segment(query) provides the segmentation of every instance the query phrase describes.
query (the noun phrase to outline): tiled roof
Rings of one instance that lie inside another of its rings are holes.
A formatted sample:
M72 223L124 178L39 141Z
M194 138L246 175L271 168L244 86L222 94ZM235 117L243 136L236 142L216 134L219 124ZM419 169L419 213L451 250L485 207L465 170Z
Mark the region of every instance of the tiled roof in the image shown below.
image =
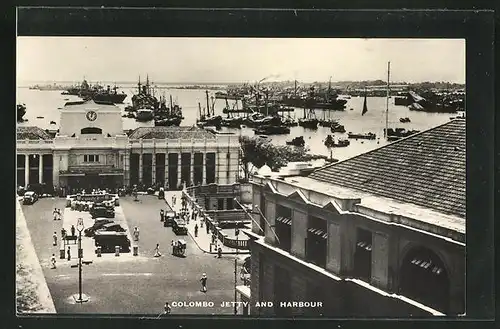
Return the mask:
M320 169L312 173L309 177L316 180L397 200L401 202L410 203L448 214L458 216L465 219L466 207L466 129L465 120L453 120L453 121L344 161Z
M180 139L215 139L215 135L203 129L196 127L163 127L140 127L134 130L129 136L130 139Z
M42 129L38 127L32 126L18 126L17 129L17 140L43 140L52 139L52 137L46 132Z

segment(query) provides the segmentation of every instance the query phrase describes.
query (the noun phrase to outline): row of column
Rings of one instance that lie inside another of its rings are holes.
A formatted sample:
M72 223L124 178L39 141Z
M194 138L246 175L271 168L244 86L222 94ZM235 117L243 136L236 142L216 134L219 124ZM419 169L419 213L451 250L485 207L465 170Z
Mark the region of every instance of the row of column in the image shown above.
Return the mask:
M29 157L34 155L38 156L39 160L38 171L38 182L39 184L43 183L43 153L39 153L41 154L26 154L25 156L24 181L24 185L26 188L28 184L29 185L30 171L29 162L30 164Z
M189 176L190 181L194 183L195 163L194 165L195 154L199 154L199 153L203 155L203 160L201 165L202 169L202 183L207 181L207 153L196 152L198 153L190 153ZM139 158L138 179L139 182L143 182L144 167L143 162L143 154L152 154L152 164L151 162L152 174L151 172L152 183L156 183L156 153L138 153ZM174 153L178 155L177 157L177 186L181 184L183 179L182 174L182 154L186 153ZM169 168L169 153L165 153L165 168ZM167 171L165 171L165 181L168 181ZM218 171L215 163L215 171ZM216 183L216 177L214 181Z

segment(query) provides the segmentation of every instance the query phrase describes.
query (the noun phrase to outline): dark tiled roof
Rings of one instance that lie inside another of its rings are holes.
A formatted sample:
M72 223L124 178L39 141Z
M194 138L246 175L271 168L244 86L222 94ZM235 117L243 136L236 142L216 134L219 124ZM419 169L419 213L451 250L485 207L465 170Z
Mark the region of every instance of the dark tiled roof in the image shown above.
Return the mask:
M52 139L52 137L46 132L42 129L38 127L32 126L20 126L18 127L17 128L17 139L20 140L45 140Z
M336 164L322 168L312 173L309 177L324 182L374 194L379 196L391 198L401 202L414 204L444 213L466 218L466 127L465 120L454 120L440 126Z
M130 139L180 139L178 138L187 139L215 139L215 135L203 129L196 127L141 127L134 130L129 136Z

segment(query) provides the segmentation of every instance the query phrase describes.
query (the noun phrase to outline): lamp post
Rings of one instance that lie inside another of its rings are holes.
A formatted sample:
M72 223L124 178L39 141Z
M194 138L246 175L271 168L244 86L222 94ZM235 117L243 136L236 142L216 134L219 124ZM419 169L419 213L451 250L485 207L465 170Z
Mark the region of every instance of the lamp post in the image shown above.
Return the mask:
M78 246L78 255L79 263L78 261L79 277L79 290L78 297L76 300L77 303L82 303L88 301L88 299L85 295L85 298L82 297L82 261L83 251L81 245L81 234L84 228L83 222L83 218L78 218L77 225L76 227L79 233Z
M238 222L237 225L235 229L236 243L236 256L234 262L234 313L236 316L238 311L237 304L237 263L239 251L238 247L238 237L239 233Z

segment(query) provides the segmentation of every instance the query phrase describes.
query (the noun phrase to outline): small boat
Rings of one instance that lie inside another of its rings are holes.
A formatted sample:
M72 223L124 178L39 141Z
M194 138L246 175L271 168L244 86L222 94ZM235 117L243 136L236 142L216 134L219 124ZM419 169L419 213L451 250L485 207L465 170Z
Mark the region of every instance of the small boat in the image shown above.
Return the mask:
M56 122L54 121L50 121L51 126L52 125L56 125Z
M221 126L232 128L240 128L243 123L243 118L239 117L229 117L227 118L223 118L221 122Z
M402 138L410 136L420 132L421 131L415 130L410 130L403 128L398 128L392 129L394 128L388 128L387 131L387 137L395 137ZM385 133L385 128L384 131Z
M286 134L290 133L290 128L285 126L279 125L281 126L269 125L265 125L254 129L256 135L271 135L282 134Z
M402 123L407 123L411 122L410 118L406 117L405 118L401 118L398 120Z
M332 135L328 135L326 139L325 140L324 145L329 148L334 147L346 147L350 145L350 141L346 139L338 139L338 141L336 143Z
M372 140L376 139L376 134L370 132L368 133L355 133L349 132L348 134L348 138L357 139L365 139Z
M35 118L40 119L44 119L44 117L42 116L38 116Z
M299 136L297 137L296 137L290 141L287 141L286 144L289 145L297 146L302 147L306 144L305 143L303 136Z
M331 132L333 133L337 132L341 133L345 133L346 131L344 126L337 123L333 123L331 126Z

